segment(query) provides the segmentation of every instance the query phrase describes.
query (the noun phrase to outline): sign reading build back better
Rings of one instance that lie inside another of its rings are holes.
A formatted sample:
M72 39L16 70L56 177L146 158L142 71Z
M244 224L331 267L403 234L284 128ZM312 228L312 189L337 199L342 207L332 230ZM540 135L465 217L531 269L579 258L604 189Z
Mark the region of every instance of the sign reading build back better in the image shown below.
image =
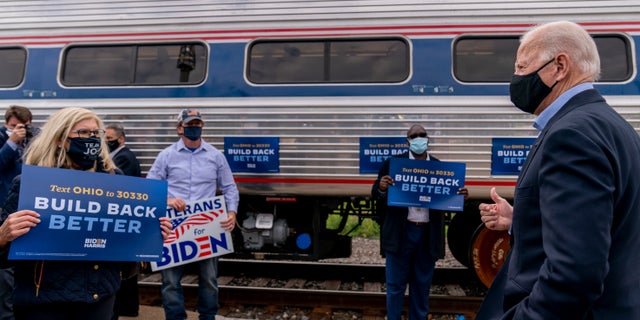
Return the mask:
M435 161L427 161L398 158L391 158L389 173L395 184L388 188L388 206L421 207L442 210L463 211L464 196L457 194L459 188L464 186L466 165L462 163Z
M27 233L12 241L8 259L31 260L80 260L103 261L144 261L159 260L162 252L162 240L159 218L165 214L167 195L167 183L163 181L120 175L65 169L23 165L18 210L28 209L39 213L41 222Z

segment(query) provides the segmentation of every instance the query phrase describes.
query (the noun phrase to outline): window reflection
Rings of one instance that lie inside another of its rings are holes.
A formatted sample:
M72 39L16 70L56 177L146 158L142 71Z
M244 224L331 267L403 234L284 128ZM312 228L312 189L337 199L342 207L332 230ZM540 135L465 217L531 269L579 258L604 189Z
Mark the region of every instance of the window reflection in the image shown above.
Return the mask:
M251 82L262 84L309 83L360 83L383 82L402 82L408 78L410 65L408 44L403 39L324 39L319 41L307 40L292 40L257 41L251 45L248 64L247 77Z

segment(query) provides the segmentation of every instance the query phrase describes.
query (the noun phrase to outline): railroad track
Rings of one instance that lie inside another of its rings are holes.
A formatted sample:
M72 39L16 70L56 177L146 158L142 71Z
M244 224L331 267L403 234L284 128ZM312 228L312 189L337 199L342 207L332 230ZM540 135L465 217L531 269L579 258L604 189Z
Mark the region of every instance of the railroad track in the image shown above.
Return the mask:
M229 260L220 260L218 281L220 292L219 298L225 306L254 305L269 306L273 308L294 307L311 309L318 314L318 319L337 310L353 310L359 312L362 319L383 319L385 314L384 265L364 265L332 264L312 262L301 262ZM430 301L430 312L434 314L462 314L467 319L474 319L475 313L481 303L484 289L466 268L443 269L438 268L435 272ZM142 304L157 305L161 303L160 288L161 278L159 273L144 274L139 281ZM188 272L182 280L186 305L194 309L197 296L197 276ZM219 313L224 316L224 310Z

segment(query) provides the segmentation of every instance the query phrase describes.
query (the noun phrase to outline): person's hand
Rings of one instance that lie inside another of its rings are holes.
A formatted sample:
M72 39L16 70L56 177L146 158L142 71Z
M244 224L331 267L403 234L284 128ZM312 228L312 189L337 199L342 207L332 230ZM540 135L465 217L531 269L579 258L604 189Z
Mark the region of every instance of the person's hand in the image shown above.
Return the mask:
M0 227L0 248L5 247L8 243L30 231L34 227L42 220L39 219L40 215L37 212L29 210L21 210L9 215Z
M169 206L176 210L176 212L181 212L185 210L186 208L186 203L183 199L179 198L173 198L169 197L167 200L167 206Z
M464 201L467 201L469 197L469 192L467 188L465 187L461 187L457 192L457 194L461 194L464 195Z
M170 218L166 217L161 217L159 218L160 224L160 226L162 234L163 240L167 240L172 231L172 224Z
M233 230L235 226L236 220L236 212L234 211L228 211L228 214L227 212L228 217L225 221L221 221L220 225L225 231L229 232Z
M26 129L24 124L17 124L9 137L10 140L16 144L20 144L21 143L25 140L26 136Z
M499 196L494 188L491 188L490 195L495 204L487 204L483 203L479 205L480 215L481 213L481 220L489 230L507 230L511 227L513 212L513 207L503 198Z
M392 187L394 184L394 182L390 175L384 175L380 180L380 182L378 186L379 191L384 192L386 192L387 191L389 186L391 185Z

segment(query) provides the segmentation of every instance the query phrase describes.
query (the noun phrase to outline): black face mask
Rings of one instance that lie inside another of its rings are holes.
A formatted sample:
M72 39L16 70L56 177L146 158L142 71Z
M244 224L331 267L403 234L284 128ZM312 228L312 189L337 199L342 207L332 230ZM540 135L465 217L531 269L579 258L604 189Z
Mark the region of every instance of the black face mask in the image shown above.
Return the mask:
M521 110L528 113L533 114L544 98L551 92L553 87L557 84L557 80L550 88L543 82L538 74L539 71L555 60L555 58L549 61L535 71L529 74L523 76L519 75L513 75L510 84L510 97L515 106Z
M101 142L99 137L82 138L78 137L69 139L69 149L67 152L67 154L75 164L79 166L83 170L89 169L93 167L100 154L101 148Z
M107 141L107 145L108 145L109 152L112 152L117 149L120 145L117 139L115 140Z
M191 126L189 127L183 127L184 131L184 136L188 139L192 141L196 141L201 137L202 131L202 127L199 127Z

